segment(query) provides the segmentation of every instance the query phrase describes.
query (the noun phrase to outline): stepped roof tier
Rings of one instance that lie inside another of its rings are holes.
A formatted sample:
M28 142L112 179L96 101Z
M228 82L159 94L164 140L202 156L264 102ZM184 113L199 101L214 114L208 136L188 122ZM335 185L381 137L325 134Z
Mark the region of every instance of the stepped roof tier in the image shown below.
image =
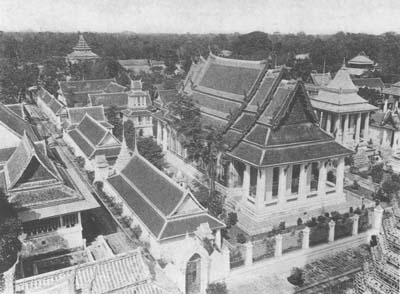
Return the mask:
M75 126L79 124L82 120L86 114L90 115L92 118L99 122L104 126L108 128L112 128L112 125L108 123L105 115L104 108L101 104L100 106L80 107L71 108L67 108L67 112L70 126Z
M392 85L392 86L388 88L384 88L382 92L383 94L396 96L400 96L400 82L398 82Z
M165 289L159 285L153 276L148 265L139 250L136 250L103 260L95 261L58 270L17 280L15 284L16 293L76 293L89 294L112 293L121 294L125 293L146 294L159 294L178 293L173 289Z
M251 111L255 112L260 101L259 97L262 97L264 92L268 92L276 75L271 71L269 71L268 83L263 83L261 87L257 87L256 83L264 78L267 72L267 65L266 61L254 61L230 59L218 57L210 53L206 61L202 57L197 64L193 64L183 84L183 93L191 97L195 103L199 106L202 114L202 118L205 122L216 126L223 127L228 123L230 117L236 113L246 104ZM252 96L253 100L251 103L245 103L249 97L249 93L255 90L260 94Z
M125 92L119 92L115 93L98 93L88 94L90 104L93 106L103 105L104 108L110 108L111 106L115 106L119 109L123 109L127 108L128 104L128 94Z
M99 58L99 56L91 51L91 49L85 40L83 36L84 35L79 35L79 39L77 45L73 48L73 52L67 55L67 59L71 61L71 62L78 61L91 60Z
M63 81L59 82L60 94L66 99L66 103L68 107L81 106L86 106L89 102L88 94L97 93L104 93L106 89L110 90L110 84L114 84L116 83L115 79L102 79L100 80L93 80L71 81Z
M313 107L322 110L335 113L344 113L367 112L378 110L375 106L371 105L364 99L357 94L358 90L351 79L348 71L346 68L342 67L337 73L334 79L326 86L321 88L317 96L310 99Z
M272 88L264 97L257 113L245 111L230 125L224 135L230 146L229 156L255 166L262 167L305 162L315 160L334 158L351 154L352 151L335 142L334 138L319 128L316 116L302 82L293 83L283 80L277 79Z
M38 139L34 131L33 130L31 125L15 112L4 104L0 103L0 124L12 132L12 133L21 138L24 134L26 132L33 141L37 141Z
M360 87L364 87L372 89L382 89L385 87L383 81L380 79L382 78L357 78L352 80L354 84L354 85L360 88Z
M189 190L184 189L165 174L154 166L138 153L136 148L130 160L120 171L119 169L115 175L108 178L107 181L113 190L121 197L152 235L158 240L163 240L180 237L194 233L199 226L204 223L208 223L211 229L224 228L224 224L217 219L208 214L207 210L202 207L194 197Z
M47 149L43 142L34 143L25 132L20 143L6 163L4 168L0 173L0 187L4 189L9 198L10 202L17 203L20 208L19 215L22 221L29 221L35 219L39 216L43 218L66 213L81 211L87 209L94 208L98 206L92 196L84 197L76 191L74 186L67 173L63 168L57 165L50 159L51 155L47 153Z
M360 65L374 65L374 61L373 61L368 57L364 51L362 51L355 57L348 61L348 64L355 66Z
M116 157L120 152L121 147L121 143L113 136L109 129L108 129L95 119L91 117L88 113L85 113L84 117L78 125L73 129L68 132L68 135L85 155L86 157L90 159L98 155L104 155L107 157Z

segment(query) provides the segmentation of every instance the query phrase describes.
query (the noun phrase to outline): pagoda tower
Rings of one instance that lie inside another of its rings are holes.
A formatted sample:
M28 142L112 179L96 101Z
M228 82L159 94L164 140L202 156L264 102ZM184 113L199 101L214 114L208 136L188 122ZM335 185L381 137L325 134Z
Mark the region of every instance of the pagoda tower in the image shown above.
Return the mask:
M96 54L92 52L90 47L85 40L82 34L81 35L80 33L79 38L77 45L73 48L73 52L67 55L66 60L68 64L74 64L85 61L94 61L100 57Z

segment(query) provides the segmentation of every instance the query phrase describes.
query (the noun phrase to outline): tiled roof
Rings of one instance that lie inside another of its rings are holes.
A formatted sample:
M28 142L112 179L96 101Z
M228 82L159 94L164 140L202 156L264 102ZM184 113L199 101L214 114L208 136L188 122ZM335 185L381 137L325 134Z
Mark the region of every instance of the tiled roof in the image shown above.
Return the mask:
M17 147L12 147L8 148L4 148L0 149L0 163L2 163L8 161L8 160L14 152L16 148Z
M124 92L127 88L115 82L111 82L104 90L104 92L109 93L113 93Z
M366 53L362 51L355 57L348 61L350 62L347 63L352 64L372 65L375 63L365 54Z
M184 214L177 217L172 215L186 197L191 197L192 200L197 203L188 191L184 190L171 179L136 152L127 165L123 168L119 174L110 177L106 180L113 188L125 201L130 207L136 215L155 237L161 240L185 235L187 233L193 233L201 223L207 222L212 228L222 228L224 224L210 216L204 209L199 206L198 211L194 214Z
M146 59L129 59L127 60L118 60L118 61L121 65L121 66L125 67L138 66L150 66L149 63L150 62Z
M164 106L176 100L177 99L178 91L174 89L170 90L159 90L157 91L158 95L161 100Z
M86 113L88 114L94 119L100 122L106 121L105 112L104 114L104 109L101 105L99 106L75 107L76 108L67 108L68 117L70 121L71 124L73 125L77 124L82 120Z
M89 158L93 153L95 149L82 135L82 134L75 129L72 130L68 132L68 134L71 138L77 145L84 154Z
M383 128L394 130L399 130L400 128L400 115L391 111L387 111L386 113L380 112L376 112L371 115L371 125L372 125Z
M70 291L66 289L74 289L74 284L76 289L81 289L82 293L100 294L107 293L116 293L121 294L125 293L146 294L165 294L169 292L154 283L149 267L139 251L132 251L121 255L118 255L108 259L96 261L46 273L23 279L17 280L15 284L15 289L17 293L24 291L28 293L41 290L44 291L48 288L56 285L65 283L66 287L58 290L61 291Z
M330 73L312 73L310 74L312 82L315 86L325 86L331 82L332 78Z
M45 172L49 175L55 179L59 179L60 176L55 167L46 154L43 153L38 146L37 147L25 133L18 146L13 154L7 162L6 167L7 188L12 189L22 177L26 171L29 166L31 170L27 172L33 177L33 168L37 171L42 168L40 176ZM35 159L37 163L33 163ZM29 165L34 164L34 166Z
M5 105L5 106L19 116L19 117L24 118L24 112L23 107L24 107L22 103L17 103L19 104L9 104Z
M236 102L227 100L220 99L207 95L196 92L194 92L192 96L193 102L200 106L207 108L212 111L218 111L219 115L217 115L217 116L225 118L229 114L234 112L240 108L241 104L241 103Z
M359 79L354 79L352 80L355 86L360 87L365 87L374 89L378 88L382 89L384 88L384 84L381 78L357 78Z
M351 154L351 151L343 147L334 140L334 138L327 134L318 127L317 123L317 119L311 105L303 84L298 82L294 88L290 85L283 83L281 85L272 97L271 101L267 104L259 115L257 121L250 129L246 130L245 135L236 142L230 143L231 151L227 154L256 166L268 166L322 159Z
M119 155L121 148L119 145L118 147L106 148L102 148L96 149L92 156L103 155L107 156L105 157L107 158L112 157L116 157Z
M79 124L76 129L94 146L97 146L105 136L107 134L108 130L105 128L98 122L89 115L85 114L84 118L82 120Z
M24 120L14 112L4 105L5 104L0 103L0 123L2 123L8 128L12 131L18 136L22 137L25 131L34 141L35 141L39 140L38 139L31 126L28 122Z
M382 92L383 94L396 96L400 96L400 85L398 85L394 84L392 87L388 88L384 88Z
M42 87L41 87L38 92L37 95L38 99L41 99L51 110L54 114L56 114L65 106L52 95L46 90Z
M103 107L108 108L114 105L115 106L119 108L126 108L128 104L128 94L125 92L121 92L119 93L104 93L88 94L90 101L91 105L95 106L99 105L103 105Z
M85 51L86 50L91 50L91 49L85 40L83 36L84 35L79 35L79 39L77 45L72 49L80 51L81 50Z

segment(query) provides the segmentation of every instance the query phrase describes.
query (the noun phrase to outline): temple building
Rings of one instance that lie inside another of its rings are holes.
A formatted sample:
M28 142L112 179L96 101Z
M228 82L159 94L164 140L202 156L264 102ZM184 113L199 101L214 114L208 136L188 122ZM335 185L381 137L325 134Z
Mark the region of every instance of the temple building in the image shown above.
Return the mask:
M199 63L193 65L183 86L182 94L191 97L200 109L203 123L221 129L229 145L224 161L220 161L217 168L217 188L226 198L226 208L238 212L238 226L250 235L267 232L284 220L287 225L294 225L299 217L308 218L320 215L324 209L335 211L346 209L346 198L343 192L344 170L344 158L354 152L335 141L334 137L319 127L319 122L304 86L302 82L291 82L283 79L284 69L268 69L267 62L226 59L210 55L207 60L202 59ZM192 172L194 168L184 162L185 149L180 155L173 147L180 140L168 120L168 111L160 111L155 116L158 121L157 141L162 144L170 164L179 164L179 169L185 172Z
M330 73L323 73L311 72L309 82L305 84L306 89L310 97L313 96L317 95L320 89L330 83L332 79L332 77Z
M61 125L64 117L65 117L65 106L51 94L47 90L41 87L38 91L35 99L38 106L41 110L57 128L57 129L61 129Z
M103 126L112 131L113 126L108 122L104 112L104 108L101 104L100 106L86 107L82 107L68 108L66 109L67 115L63 122L63 127L65 131L68 131L75 128L82 120L86 114L87 114L97 121Z
M320 127L328 133L333 135L336 139L336 141L352 148L360 144L362 141L367 142L369 139L369 128L370 114L378 108L371 105L364 99L357 94L358 89L351 80L349 72L346 68L342 67L337 73L334 79L326 86L321 88L317 96L311 98L311 102L319 117L320 123Z
M392 111L390 110L386 112L376 112L371 115L370 126L370 140L372 140L373 144L382 147L390 148L397 151L400 147L400 117L398 112Z
M22 258L36 255L68 249L82 249L85 245L82 235L81 212L99 206L90 193L83 195L73 184L66 168L60 164L56 164L49 158L53 157L49 152L43 142L34 143L26 132L21 139L19 144L0 172L0 186L5 192L10 203L16 204L18 208L18 215L23 225L23 230L26 235L25 248L22 254Z
M208 283L225 278L229 271L229 252L226 247L222 248L221 230L225 225L219 220L212 216L199 203L189 190L183 188L139 154L136 147L129 159L124 164L116 165L115 173L104 181L104 191L123 205L123 215L133 218L133 225L139 225L142 230L141 240L148 242L150 246L149 250L156 260L162 260L165 265L165 272L175 283L182 293L205 293Z
M72 148L75 155L80 156L85 159L85 169L94 171L98 166L99 158L102 158L101 164L108 164L112 165L115 161L121 149L121 144L118 139L114 136L110 130L104 126L98 121L86 113L78 125L74 128L66 132L63 137L66 143Z
M396 294L400 292L400 211L396 202L391 209L384 214L383 219L380 219L382 223L376 235L373 235L370 242L371 248L371 259L366 261L363 267L363 271L357 274L354 283L355 294ZM375 209L380 209L382 218L383 210L380 206Z
M86 61L92 61L92 62L99 58L99 56L91 51L91 49L85 40L82 34L81 35L80 33L79 38L77 45L73 48L73 52L67 55L66 60L67 64L74 64Z
M398 109L400 97L400 82L397 82L390 87L383 89L382 93L383 95L383 103L381 111L386 112L389 110L394 110Z
M355 77L359 77L363 76L366 72L374 70L375 66L375 63L368 57L364 51L362 51L356 56L348 61L347 66L347 67L349 74Z

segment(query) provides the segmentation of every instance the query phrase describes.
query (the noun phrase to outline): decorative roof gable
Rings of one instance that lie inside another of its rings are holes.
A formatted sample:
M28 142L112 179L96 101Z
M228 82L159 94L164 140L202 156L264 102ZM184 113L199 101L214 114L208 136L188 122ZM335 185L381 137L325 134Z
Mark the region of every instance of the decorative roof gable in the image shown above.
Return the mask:
M106 119L104 111L104 107L101 105L97 106L79 107L71 108L67 108L67 111L68 115L71 125L74 125L80 123L86 114L90 115L91 117L97 121L101 122L105 122L107 120Z

